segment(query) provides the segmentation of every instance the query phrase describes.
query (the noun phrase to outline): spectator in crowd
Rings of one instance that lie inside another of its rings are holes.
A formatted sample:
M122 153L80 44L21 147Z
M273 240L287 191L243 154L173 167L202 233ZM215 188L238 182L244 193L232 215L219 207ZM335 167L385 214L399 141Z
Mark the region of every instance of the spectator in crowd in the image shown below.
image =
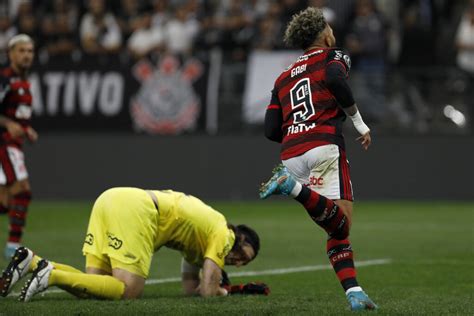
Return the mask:
M458 27L456 35L456 45L458 50L457 59L457 64L459 68L468 73L472 76L474 76L474 0L470 0L463 15Z
M401 32L400 54L398 60L398 67L402 72L400 91L401 103L402 107L396 113L406 113L406 120L403 124L408 127L413 128L420 132L426 132L430 115L430 109L424 96L429 94L429 89L430 77L434 69L436 62L436 17L434 3L430 0L405 0L400 2Z
M280 43L281 33L281 25L279 20L269 15L266 15L258 20L256 28L255 35L253 38L252 45L253 48L259 50L273 50L278 47Z
M89 11L85 13L82 19L80 27L80 33L81 43L84 51L89 54L101 54L114 53L118 52L121 47L122 40L122 36L120 28L113 14L106 11L105 0L89 0Z
M281 10L282 13L280 17L282 25L286 28L287 24L289 23L293 16L294 15L305 9L308 5L308 1L306 0L280 0Z
M469 118L471 122L474 120L474 46L474 0L470 0L464 12L458 27L456 35L456 45L458 50L457 57L457 65L467 75L467 83L464 94L465 98L465 106L467 107L469 114Z
M422 0L412 1L406 0L401 2L400 11L401 16L402 32L401 49L399 59L402 66L409 67L423 66L430 67L435 64L435 56L434 52L436 35L435 30L435 9L430 0Z
M181 5L177 7L173 17L164 25L164 43L167 51L176 54L184 56L188 55L192 52L194 41L200 29L199 22L194 18L192 16L185 5Z
M13 36L17 34L17 30L15 26L11 23L11 19L10 18L7 14L6 12L1 12L0 15L0 64L5 64L8 60L7 58L8 42Z
M326 0L309 0L309 1L308 5L314 7L321 9L326 20L329 25L333 26L335 23L336 18L336 14L334 10L331 8L327 6Z
M152 24L154 28L162 28L169 19L170 18L169 9L169 5L168 0L154 0L153 3Z
M309 0L280 0L275 2L279 5L279 23L281 26L281 30L279 35L281 39L281 44L278 48L282 49L286 49L286 47L283 43L284 30L294 15L305 9L309 4ZM270 10L276 10L276 7L270 7Z
M47 8L47 12L44 16L41 22L42 37L44 41L44 47L51 58L57 59L58 57L69 58L78 49L76 32L78 20L78 9L74 4L65 0L55 0L52 4L52 8Z
M231 0L228 6L226 7L222 5L221 6L216 13L215 20L215 27L220 30L220 37L219 41L221 46L232 60L240 61L245 60L249 44L250 45L253 33L253 16L250 11L250 7L245 5L244 0Z
M118 8L117 21L120 27L124 40L126 40L130 37L132 33L142 26L143 23L142 20L140 2L136 0L121 0L120 3L121 4Z
M31 1L21 1L18 7L18 11L14 23L16 25L18 33L28 34L34 41L36 46L40 46L40 39L38 27L38 17L34 13L34 9Z
M281 22L280 18L281 14L281 6L276 2L272 2L268 4L266 13L257 20L256 30L252 42L252 47L256 49L265 50L270 50L279 49L284 47L283 42L283 35L284 27Z
M351 32L346 36L346 46L354 60L354 65L352 75L353 86L360 101L359 104L369 121L378 122L382 121L387 114L385 97L386 65L386 32L387 28L383 16L378 13L373 0L358 0L356 3L355 17L350 28Z
M163 40L163 34L162 29L152 26L152 19L151 14L145 12L139 19L139 23L137 28L131 35L127 42L127 47L130 53L134 58L139 59L147 55L161 47Z

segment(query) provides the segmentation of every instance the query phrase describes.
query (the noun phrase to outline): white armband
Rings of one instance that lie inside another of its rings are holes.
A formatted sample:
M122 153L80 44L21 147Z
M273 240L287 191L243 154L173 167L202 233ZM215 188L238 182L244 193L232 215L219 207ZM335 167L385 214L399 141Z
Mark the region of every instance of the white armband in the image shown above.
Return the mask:
M181 273L189 273L198 275L200 270L200 268L187 262L184 258L182 258L181 265Z
M350 116L349 116L352 121L354 126L356 129L360 134L360 135L364 135L368 132L370 131L369 127L365 124L361 116L359 111L357 111L354 115Z

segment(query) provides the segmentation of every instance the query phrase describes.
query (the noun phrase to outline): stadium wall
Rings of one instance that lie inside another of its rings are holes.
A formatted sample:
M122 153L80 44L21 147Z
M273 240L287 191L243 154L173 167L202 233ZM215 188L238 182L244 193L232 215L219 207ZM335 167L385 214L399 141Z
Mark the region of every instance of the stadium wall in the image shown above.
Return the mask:
M171 188L208 199L221 200L257 199L258 185L270 175L271 169L278 161L279 146L258 136L221 136L215 137L203 136L156 137L128 134L42 134L39 142L33 146L26 146L25 151L35 199L93 199L105 189L115 186L135 186L160 189ZM472 165L474 158L474 137L383 137L376 137L373 147L367 152L363 152L355 142L348 141L348 151L356 199L364 200L399 199L452 200L474 200L474 169Z

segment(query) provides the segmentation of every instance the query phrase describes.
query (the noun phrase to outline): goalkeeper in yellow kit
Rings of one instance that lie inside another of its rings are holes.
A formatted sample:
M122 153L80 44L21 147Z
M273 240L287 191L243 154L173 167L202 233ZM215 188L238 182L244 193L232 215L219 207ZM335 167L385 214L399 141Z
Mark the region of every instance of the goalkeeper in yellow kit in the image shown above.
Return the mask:
M0 295L7 296L15 283L29 272L33 273L22 289L20 300L28 301L36 294L45 290L51 286L57 286L79 297L87 298L118 299L128 299L140 297L148 274L153 254L163 246L180 251L183 257L181 265L183 289L186 294L191 295L212 296L227 295L227 290L220 286L224 265L242 266L253 260L258 253L260 246L259 238L256 232L247 226L243 225L234 226L227 223L224 216L195 197L170 190L162 191L149 191L136 188L113 188L102 193L96 201L93 207L85 240L82 250L86 258L86 273L70 266L42 259L27 248L23 247L18 248L0 279Z

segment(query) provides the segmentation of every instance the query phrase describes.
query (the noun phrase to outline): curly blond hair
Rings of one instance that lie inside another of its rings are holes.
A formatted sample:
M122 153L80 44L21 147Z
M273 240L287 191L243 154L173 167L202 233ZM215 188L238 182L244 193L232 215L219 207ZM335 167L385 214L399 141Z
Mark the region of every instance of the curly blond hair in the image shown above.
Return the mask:
M288 24L284 36L284 41L286 45L292 48L299 48L305 50L313 44L325 29L327 25L326 19L325 19L321 10L313 7L309 7L297 14L293 15L292 20Z

